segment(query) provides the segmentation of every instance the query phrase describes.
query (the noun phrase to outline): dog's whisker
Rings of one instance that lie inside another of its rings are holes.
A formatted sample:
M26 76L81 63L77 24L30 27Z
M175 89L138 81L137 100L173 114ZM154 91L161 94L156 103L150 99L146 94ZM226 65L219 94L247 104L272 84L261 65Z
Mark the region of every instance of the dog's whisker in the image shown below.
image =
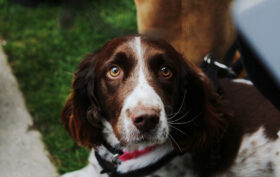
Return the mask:
M176 115L178 115L181 111L181 110L183 107L185 100L187 92L187 90L185 90L183 98L182 103L179 109L176 113L173 113L170 115L167 116L170 117L169 120L174 119L172 118L176 117Z
M179 109L176 113L173 113L167 117L171 116L173 116L169 118L170 120L175 117L175 116L181 112L181 110L183 107L185 100L187 92L187 90L184 91L183 99L181 105Z
M166 112L167 113L169 112L171 114L167 114L167 117L168 117L174 114L173 112L172 114L173 110L172 112L173 108L171 105L164 105Z
M182 153L182 151L180 147L176 141L172 136L171 133L169 136L172 142L173 139L174 144L177 146L181 153Z
M179 121L184 118L190 113L191 109L190 110L186 112L183 116L179 117L179 118L172 121L168 121L171 123L174 123Z
M169 134L167 139L168 141L167 140L168 145L172 146L170 147L173 148L172 142L170 138L169 139Z
M199 114L194 117L190 120L185 122L168 122L172 125L178 125L187 124L193 121L198 118L201 114L200 112Z
M187 134L181 130L176 127L169 124L169 126L175 130L176 130L184 135L188 136L187 135Z

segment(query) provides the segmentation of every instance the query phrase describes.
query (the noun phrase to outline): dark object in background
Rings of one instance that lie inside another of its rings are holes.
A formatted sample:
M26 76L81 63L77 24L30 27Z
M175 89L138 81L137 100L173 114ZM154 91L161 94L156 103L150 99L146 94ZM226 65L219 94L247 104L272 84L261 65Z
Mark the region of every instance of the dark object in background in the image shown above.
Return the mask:
M21 4L25 6L32 7L37 7L38 5L43 3L51 5L57 5L62 3L69 4L69 5L74 7L77 8L83 7L87 5L90 1L94 1L92 0L12 0L15 2Z
M280 32L280 26L279 22L280 14L280 0L265 0L261 1L243 0L238 0L235 4L233 12L234 19L238 28L241 56L242 61L246 69L249 78L260 91L266 97L280 110Z
M77 10L85 8L90 7L90 2L95 1L93 0L12 0L16 3L18 3L24 6L30 7L34 7L34 8L41 4L56 5L62 4L66 7L64 8L66 9L62 10L59 21L62 28L65 29L69 29L72 27L73 27L75 20L75 10ZM96 1L98 0L94 0Z
M59 4L64 0L14 0L14 2L18 3L25 6L32 7L36 7L40 4L43 3L47 3L51 5L55 5Z
M254 51L252 50L244 39L244 38L239 36L240 47L241 57L242 62L247 72L249 78L260 91L266 97L280 110L280 89L273 78L273 77L269 71L264 67L264 65Z
M65 9L67 10L63 10L60 15L60 26L64 29L71 29L69 28L73 27L75 20L75 15L74 11L70 9Z

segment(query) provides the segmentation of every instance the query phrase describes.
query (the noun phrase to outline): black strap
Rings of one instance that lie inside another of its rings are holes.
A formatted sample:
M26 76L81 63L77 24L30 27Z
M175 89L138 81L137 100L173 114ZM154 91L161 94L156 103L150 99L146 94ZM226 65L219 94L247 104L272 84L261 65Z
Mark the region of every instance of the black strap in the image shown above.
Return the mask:
M210 55L205 56L204 60L200 67L203 71L209 78L211 80L215 90L216 90L216 92L220 93L220 88L219 81L217 81L221 78L230 78L232 79L237 77L237 76L233 70L231 69L233 68L227 67L227 66L223 64L218 62L217 60L213 55L209 54Z
M229 49L224 57L223 62L226 66L230 66L232 63L234 59L235 54L239 47L238 45L238 41L236 40Z
M102 169L103 170L99 173L103 174L106 173L111 177L112 177L112 175L116 170L116 166L112 163L107 161L101 157L98 153L99 152L95 152L95 155L98 162Z
M239 76L243 70L244 68L243 64L242 63L241 58L239 59L234 63L231 65L232 70L236 73L237 76Z
M117 147L112 147L109 143L105 142L103 142L103 146L111 153L113 154L117 154L122 155L123 153L123 152L120 148L116 146Z

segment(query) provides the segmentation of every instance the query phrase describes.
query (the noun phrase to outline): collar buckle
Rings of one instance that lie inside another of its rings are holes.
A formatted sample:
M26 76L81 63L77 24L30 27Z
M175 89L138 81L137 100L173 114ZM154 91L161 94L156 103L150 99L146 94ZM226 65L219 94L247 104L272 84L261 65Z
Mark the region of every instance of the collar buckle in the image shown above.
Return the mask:
M121 160L119 158L120 154L114 154L112 158L111 159L111 163L116 167L121 164Z

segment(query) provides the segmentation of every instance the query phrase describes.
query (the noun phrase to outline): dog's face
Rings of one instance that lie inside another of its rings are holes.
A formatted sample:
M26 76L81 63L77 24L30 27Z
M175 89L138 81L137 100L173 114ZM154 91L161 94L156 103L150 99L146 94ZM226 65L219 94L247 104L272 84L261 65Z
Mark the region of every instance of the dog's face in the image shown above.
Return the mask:
M177 107L177 100L180 100L179 93L182 93L183 81L180 75L182 67L180 62L172 52L167 52L166 48L159 47L157 43L151 42L138 36L122 40L112 41L103 48L98 55L100 61L97 65L99 74L98 86L97 91L99 100L106 119L111 125L117 138L122 145L126 146L162 144L167 140L170 129L168 125L167 113ZM113 47L110 53L107 49Z
M196 147L203 144L210 139L216 139L223 131L223 123L216 114L220 108L211 107L211 102L217 106L217 98L210 88L207 80L203 74L191 64L185 62L181 55L174 50L169 44L162 40L154 39L144 36L129 36L116 38L107 43L97 54L90 55L81 63L79 71L75 75L73 86L73 93L67 102L62 115L62 119L70 133L76 140L83 144L94 147L106 141L112 145L119 144L124 148L131 150L135 150L166 143L170 140L174 144L174 148L181 151Z

